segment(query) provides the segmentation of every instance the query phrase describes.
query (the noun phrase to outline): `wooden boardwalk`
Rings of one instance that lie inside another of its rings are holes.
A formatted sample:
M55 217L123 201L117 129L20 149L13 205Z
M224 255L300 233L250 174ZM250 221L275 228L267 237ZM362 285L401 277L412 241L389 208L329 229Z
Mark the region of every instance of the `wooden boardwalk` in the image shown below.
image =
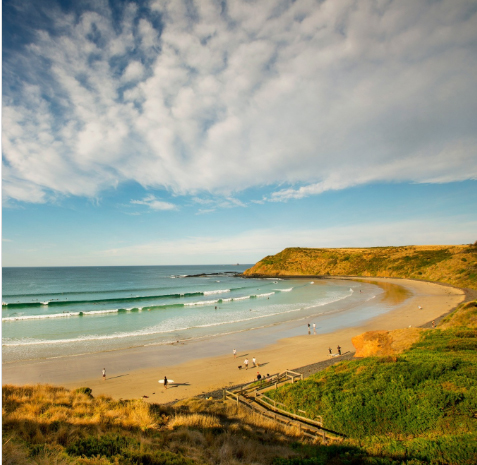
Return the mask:
M293 383L303 379L303 374L294 371L286 370L285 372L273 374L260 380L239 387L233 390L223 390L223 398L235 401L238 407L244 407L274 421L288 426L297 428L303 436L309 437L315 440L319 440L325 444L338 441L342 441L345 435L339 433L325 428L322 417L320 416L313 418L311 414L302 410L294 411L282 403L278 402L266 395L269 390L277 389L280 386L289 383Z

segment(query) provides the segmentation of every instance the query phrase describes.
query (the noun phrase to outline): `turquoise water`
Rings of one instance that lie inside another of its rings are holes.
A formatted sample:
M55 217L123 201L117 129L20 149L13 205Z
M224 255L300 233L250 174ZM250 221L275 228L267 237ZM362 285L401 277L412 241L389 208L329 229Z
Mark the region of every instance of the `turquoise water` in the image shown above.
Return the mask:
M2 342L3 362L105 351L154 344L167 344L180 340L193 340L244 331L312 317L328 316L342 312L344 307L354 308L365 300L370 300L382 291L377 287L355 282L261 279L247 279L236 276L251 265L235 266L159 266L125 267L3 268ZM189 277L203 273L209 275Z

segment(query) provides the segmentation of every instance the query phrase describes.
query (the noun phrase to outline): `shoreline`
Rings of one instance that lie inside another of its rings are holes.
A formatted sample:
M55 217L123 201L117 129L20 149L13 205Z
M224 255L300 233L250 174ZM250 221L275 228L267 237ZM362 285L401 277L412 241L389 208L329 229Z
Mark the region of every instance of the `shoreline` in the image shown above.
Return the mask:
M469 297L465 290L448 285L400 278L352 277L328 277L332 279L341 279L381 282L400 285L413 294L402 303L392 306L390 310L361 324L324 333L281 338L270 344L261 345L259 330L249 330L247 335L239 334L220 336L203 341L162 346L149 346L53 359L17 362L11 362L3 365L3 384L25 384L46 383L59 385L72 389L86 385L93 389L94 395L103 394L116 398L137 398L148 396L147 401L166 403L215 391L228 386L241 384L251 381L259 370L262 375L314 364L329 359L327 347L332 347L335 353L337 344L342 345L342 353L355 352L350 339L366 331L378 329L388 330L411 326L422 326L446 314ZM251 361L255 355L261 365L258 369L238 370L237 366L242 365L245 356ZM157 383L164 375L177 382L165 390ZM100 375L104 364L107 370L107 381L102 381ZM234 360L231 354L233 347L237 347L238 358ZM142 364L147 368L138 368ZM418 304L423 309L418 311Z

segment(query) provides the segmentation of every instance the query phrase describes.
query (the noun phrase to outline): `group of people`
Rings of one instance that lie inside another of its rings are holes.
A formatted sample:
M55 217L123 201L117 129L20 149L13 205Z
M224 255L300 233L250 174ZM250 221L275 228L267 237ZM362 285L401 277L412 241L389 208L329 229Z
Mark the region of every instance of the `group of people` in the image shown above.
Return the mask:
M316 325L317 324L313 323L313 333L316 334ZM308 334L311 334L311 326L309 322L308 325Z
M256 367L260 365L257 362L255 357L253 357L252 360L252 367ZM246 369L248 369L249 363L249 361L247 357L244 361L245 370Z
M338 356L339 355L341 356L342 355L341 350L341 348L339 344L337 347ZM331 347L329 347L328 352L329 350L329 355L333 355Z

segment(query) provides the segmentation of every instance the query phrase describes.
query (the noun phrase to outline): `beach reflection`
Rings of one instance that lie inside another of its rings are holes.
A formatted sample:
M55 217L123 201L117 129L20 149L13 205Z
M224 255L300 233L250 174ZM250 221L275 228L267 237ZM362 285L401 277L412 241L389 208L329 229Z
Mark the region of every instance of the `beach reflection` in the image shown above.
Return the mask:
M402 303L414 294L402 286L395 284L385 282L381 281L361 280L357 279L356 281L372 284L378 286L385 291L381 298L381 302L391 305L396 305Z

